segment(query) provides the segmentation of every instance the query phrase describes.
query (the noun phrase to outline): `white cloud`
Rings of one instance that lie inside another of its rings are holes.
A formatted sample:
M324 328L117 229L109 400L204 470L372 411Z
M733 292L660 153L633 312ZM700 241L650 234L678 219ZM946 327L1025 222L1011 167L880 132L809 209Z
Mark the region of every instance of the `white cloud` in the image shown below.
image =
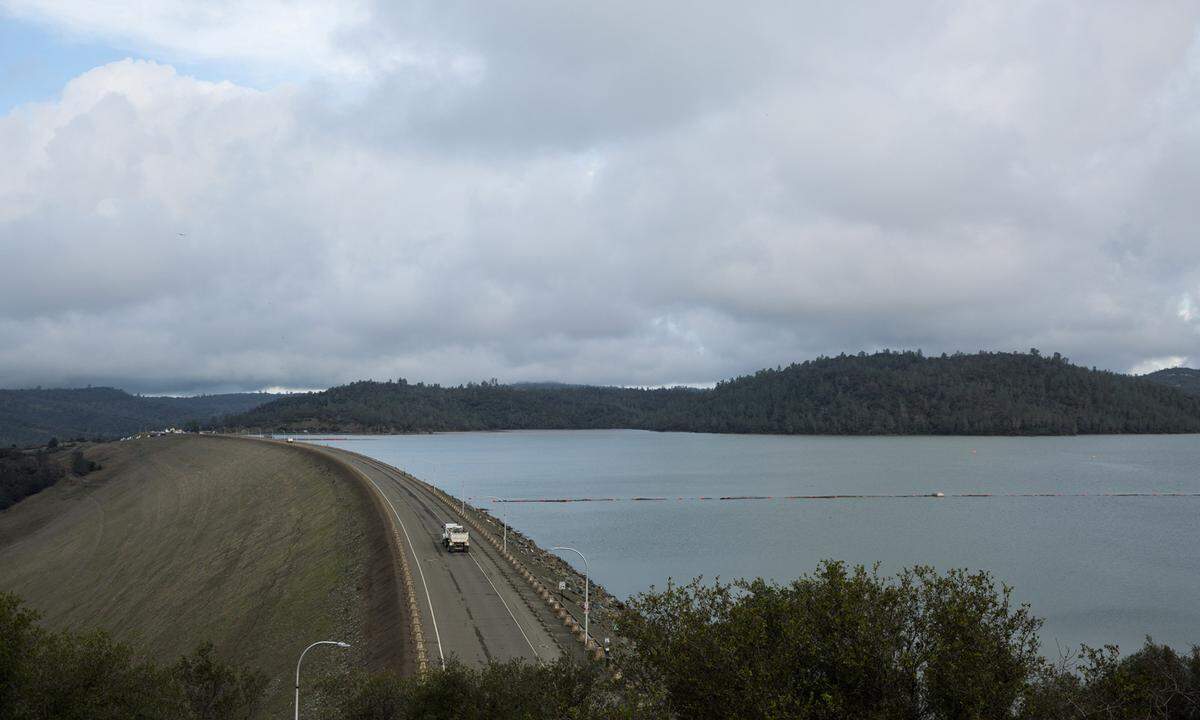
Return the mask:
M362 1L317 2L302 0L277 0L185 2L181 0L135 3L119 0L1 0L0 7L12 16L40 22L77 36L110 42L143 53L155 53L174 60L254 64L265 74L276 77L296 73L359 76L369 71L367 61L339 44L339 37L365 24L369 18L369 7Z
M1172 368L1185 367L1189 362L1189 358L1182 356L1169 356L1165 357L1148 358L1134 365L1129 371L1130 374L1139 375L1143 375L1155 372L1159 370Z
M1197 309L1196 304L1193 300L1191 294L1185 293L1179 301L1177 313L1178 317L1185 323L1191 323L1200 318L1200 310Z
M782 4L751 12L698 13L693 6L591 6L578 17L557 5L355 5L338 17L299 14L278 38L266 37L283 5L265 5L244 16L232 5L201 11L170 3L129 20L128 38L175 52L283 68L312 64L313 80L265 90L189 78L163 63L127 61L99 67L73 80L56 101L19 107L0 119L0 386L104 381L143 390L187 391L218 387L317 387L362 377L458 382L492 377L643 384L699 383L832 351L919 346L928 351L1038 348L1109 368L1144 367L1147 359L1200 358L1200 340L1180 299L1200 285L1194 188L1200 186L1200 79L1195 7L1166 3L1132 13L1124 4L1029 4L855 13ZM118 33L117 24L82 3L11 7L78 32ZM371 79L354 94L335 78L361 72ZM178 28L201 27L193 41Z

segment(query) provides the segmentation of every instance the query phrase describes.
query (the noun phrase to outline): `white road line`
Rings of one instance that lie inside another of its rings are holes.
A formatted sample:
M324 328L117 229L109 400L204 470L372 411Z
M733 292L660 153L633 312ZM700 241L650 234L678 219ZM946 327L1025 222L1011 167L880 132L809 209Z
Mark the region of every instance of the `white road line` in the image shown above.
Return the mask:
M414 546L403 522L394 506L374 480L357 468L354 469L373 485L392 511L404 534L412 557L420 575L425 592L430 616L434 630L439 652L439 657L444 670L446 664L439 632L432 602L421 564L420 560L416 555Z
M537 659L541 660L541 656L517 619L510 607L501 594L496 586L483 568L473 555L468 554L468 557L473 561L498 597ZM385 465L369 457L367 464L391 476L393 480L399 480L393 476L392 470Z
M500 593L490 578L473 555L468 552L468 556L477 566L484 577L495 592L524 638L538 660L542 658L530 640L509 606Z

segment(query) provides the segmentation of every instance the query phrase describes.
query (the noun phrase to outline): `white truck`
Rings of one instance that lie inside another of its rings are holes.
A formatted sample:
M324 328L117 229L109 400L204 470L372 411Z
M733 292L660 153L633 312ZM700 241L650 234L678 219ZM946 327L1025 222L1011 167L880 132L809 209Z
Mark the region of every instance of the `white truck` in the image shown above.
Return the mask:
M462 525L455 523L445 523L442 534L442 543L448 552L454 552L460 550L464 552L469 552L469 536L468 532Z

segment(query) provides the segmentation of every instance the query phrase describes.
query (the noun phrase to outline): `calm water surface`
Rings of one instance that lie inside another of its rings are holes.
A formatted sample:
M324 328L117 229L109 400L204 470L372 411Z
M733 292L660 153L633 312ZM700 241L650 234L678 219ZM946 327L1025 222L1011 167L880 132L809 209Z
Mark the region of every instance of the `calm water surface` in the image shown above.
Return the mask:
M1200 436L1099 436L1056 438L901 437L871 438L717 435L612 430L470 433L406 436L347 436L313 441L357 451L405 469L500 515L544 547L569 544L587 553L594 578L622 597L674 579L763 576L784 582L810 571L826 557L867 564L880 562L885 573L916 563L989 570L1044 619L1043 653L1055 657L1058 646L1115 643L1130 651L1147 635L1180 646L1200 642L1200 497L1104 497L1099 494L1119 492L1200 493ZM948 497L811 500L720 500L676 499L740 495L916 494L944 492ZM612 497L616 502L494 503L489 498ZM972 492L1090 494L1085 497L949 497ZM667 496L667 501L629 501L637 496Z

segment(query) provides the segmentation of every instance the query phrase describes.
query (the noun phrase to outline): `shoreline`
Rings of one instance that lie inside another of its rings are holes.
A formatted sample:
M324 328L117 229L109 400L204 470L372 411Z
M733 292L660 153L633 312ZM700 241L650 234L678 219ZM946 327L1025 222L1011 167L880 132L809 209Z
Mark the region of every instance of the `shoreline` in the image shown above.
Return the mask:
M1031 439L1111 437L1159 437L1200 436L1200 432L1065 433L1059 434L1038 433L1016 434L972 434L968 433L940 434L928 433L922 434L844 433L833 434L811 433L778 433L722 432L679 430L658 430L642 428L612 427L608 428L526 428L418 431L319 431L319 435L306 431L222 431L218 433L234 437L253 437L279 440L283 436L313 440L357 440L364 441L381 437L414 437L471 434L501 434L559 432L563 433L604 432L641 432L655 434L708 435L720 437L746 437L848 439L953 438L990 439L994 438Z

